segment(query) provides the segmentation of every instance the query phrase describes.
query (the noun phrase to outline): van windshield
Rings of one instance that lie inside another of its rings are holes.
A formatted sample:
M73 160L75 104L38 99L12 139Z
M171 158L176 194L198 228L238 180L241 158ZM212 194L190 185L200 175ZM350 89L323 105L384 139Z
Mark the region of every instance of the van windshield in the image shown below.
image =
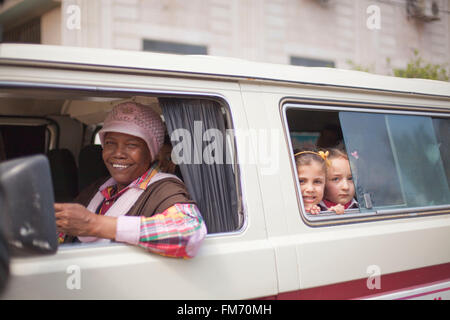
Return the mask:
M449 129L450 119L435 119L425 116L397 115L380 114L353 112L340 112L339 115L346 147L349 156L351 168L355 178L356 195L359 203L361 212L377 210L412 208L444 205L450 203L449 176L449 152L450 138Z

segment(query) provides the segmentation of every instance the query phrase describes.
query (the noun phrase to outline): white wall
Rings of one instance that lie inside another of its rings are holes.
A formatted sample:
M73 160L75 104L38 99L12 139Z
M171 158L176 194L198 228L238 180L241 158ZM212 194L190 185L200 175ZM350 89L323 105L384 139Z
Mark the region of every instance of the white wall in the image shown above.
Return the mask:
M390 69L385 59L390 58L391 66L404 67L413 54L413 49L418 49L422 57L434 63L448 63L450 59L450 25L449 20L450 0L439 0L442 20L426 23L407 17L405 5L399 6L400 0L387 0L382 2L373 0L330 0L323 6L316 0L108 0L62 0L61 16L62 26L60 44L69 45L134 50L142 50L144 39L169 41L208 46L208 54L234 57L276 63L289 63L291 56L329 60L333 60L338 68L350 68L349 59L378 73L388 73ZM367 26L369 15L366 10L371 5L376 5L380 10L380 28L371 30ZM80 7L80 29L69 28L66 21L71 16L66 10L71 4ZM42 39L58 39L53 37L44 34ZM43 33L52 32L51 28L46 28ZM53 19L55 25L59 19Z

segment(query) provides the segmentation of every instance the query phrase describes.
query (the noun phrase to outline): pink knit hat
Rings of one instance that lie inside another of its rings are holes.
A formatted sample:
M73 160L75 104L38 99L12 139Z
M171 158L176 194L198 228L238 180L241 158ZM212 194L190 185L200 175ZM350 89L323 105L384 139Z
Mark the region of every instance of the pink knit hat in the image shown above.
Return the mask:
M159 115L149 107L133 102L125 102L115 106L107 116L104 122L103 127L99 132L99 135L102 146L104 145L104 137L106 132L117 132L132 135L143 139L146 143L149 149L152 159L154 160L164 142L165 128L163 123Z

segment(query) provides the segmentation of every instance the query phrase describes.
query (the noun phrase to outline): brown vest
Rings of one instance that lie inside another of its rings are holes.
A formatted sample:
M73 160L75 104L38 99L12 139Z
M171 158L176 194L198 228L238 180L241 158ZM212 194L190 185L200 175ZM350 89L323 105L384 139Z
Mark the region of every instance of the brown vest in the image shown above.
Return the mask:
M135 203L125 215L130 216L141 216L150 217L155 214L164 212L167 209L177 203L188 203L195 204L195 201L192 200L183 182L176 178L168 177L150 184L137 200ZM87 207L89 203L98 191L100 186L108 180L109 178L101 178L83 190L73 201ZM76 237L67 235L63 243L72 243Z

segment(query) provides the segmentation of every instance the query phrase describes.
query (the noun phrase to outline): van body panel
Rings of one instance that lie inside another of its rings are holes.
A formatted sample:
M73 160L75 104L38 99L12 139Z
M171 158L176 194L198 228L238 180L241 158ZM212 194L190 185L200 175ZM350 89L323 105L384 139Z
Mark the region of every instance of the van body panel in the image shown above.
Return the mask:
M375 91L353 88L338 88L330 86L312 86L300 84L295 85L287 83L266 85L245 81L239 81L241 86L247 92L261 93L261 92L277 94L280 99L278 102L281 110L281 103L295 102L315 106L328 106L336 108L338 110L343 107L351 108L357 110L373 110L373 112L379 112L383 110L394 112L402 111L407 112L421 111L426 112L438 112L442 111L448 114L450 107L450 84L447 96L435 97L422 96L416 93L416 87L412 84L410 93L400 93L384 91Z
M117 90L124 88L163 90L168 91L168 88L175 92L180 91L184 88L190 88L190 83L194 88L211 89L222 89L239 90L237 83L226 81L216 81L194 80L186 78L174 78L153 76L149 77L144 75L133 75L119 74L112 76L108 73L91 71L67 70L39 68L35 68L2 66L0 73L1 81L5 83L26 81L28 83L40 84L77 85L81 85L89 89L89 86L97 87L114 88ZM45 72L46 76L46 82L42 81L41 72ZM120 80L126 78L126 82Z
M450 115L450 84L444 82L386 77L351 71L271 65L224 58L170 55L90 49L1 44L0 49L0 97L12 97L22 90L29 90L31 97L42 98L42 87L49 99L58 97L58 92L63 89L77 97L77 92L87 92L107 98L126 93L131 95L199 97L219 101L229 112L235 135L243 215L243 226L234 232L208 235L196 257L190 260L171 259L150 254L139 248L121 244L61 246L56 255L47 257L13 258L11 264L11 279L2 299L244 299L282 296L290 293L369 279L373 265L385 275L450 263L450 216L447 210L431 216L422 216L412 211L398 216L349 218L342 223L334 221L321 223L308 220L299 199L297 179L283 108L287 105L300 106L310 110L338 110L348 109L367 112ZM75 287L79 274L81 287ZM67 115L67 110L63 108L60 114ZM450 278L450 271L441 272ZM33 113L33 104L27 110Z
M276 65L247 61L241 59L198 55L178 55L131 51L98 49L94 48L67 47L44 45L2 44L0 48L0 64L30 64L62 67L66 69L75 68L81 69L86 68L109 69L118 72L122 70L129 73L133 71L138 72L144 71L157 72L179 76L184 74L199 77L233 79L251 79L259 81L312 84L351 88L362 88L392 92L399 92L443 96L448 96L449 84L444 82L419 79L406 79L370 74L365 72L344 70L328 68L317 68L283 65Z
M398 291L388 294L382 294L371 297L366 300L432 300L450 300L450 280L445 282L434 283L430 285L425 287L419 286L411 288L407 290Z
M383 274L388 274L396 272L446 263L450 260L449 249L444 245L436 245L450 243L449 232L450 226L448 218L434 218L421 218L416 221L407 221L403 220L378 222L365 226L359 224L329 228L322 231L296 237L299 259L302 263L300 267L300 274L303 288L313 287L336 282L364 278L371 275L371 266L375 266ZM349 259L352 263L348 263Z
M385 300L389 299L402 300L416 299L425 300L448 300L450 289L448 278L450 263L389 274L384 274L377 279L374 274L368 278L354 280L323 286L278 294L277 299L290 300L316 300L323 299L332 300L353 299L376 300Z
M12 259L11 268L11 276L9 287L1 298L8 299L38 298L61 299L86 298L129 299L221 299L244 298L274 295L278 292L274 251L267 237L255 166L243 164L240 168L240 174L243 192L245 223L241 230L228 234L208 235L200 252L195 259L183 261L155 256L140 249L118 244L107 246L90 245L61 248L54 257L34 259ZM39 70L39 77L32 77L36 70L21 68L15 75L14 80L24 85L29 84L31 79L36 84L50 84L70 86L88 85L95 88L106 87L130 88L152 92L181 92L185 95L206 95L224 100L228 105L235 128L248 129L238 85L227 82L215 82L211 85L205 80L188 80L172 78L149 78L142 76L132 76L120 75L116 77L91 72L43 70ZM80 270L81 278L81 289L70 289L70 281L76 270ZM213 286L214 283L228 283L228 289L222 286ZM10 70L1 69L5 78ZM133 290L123 290L124 283ZM47 288L42 291L34 290L37 288Z
M219 245L212 239L206 239L201 251L195 259L187 260L164 258L150 254L138 248L120 244L100 247L95 245L82 248L61 248L55 256L36 259L13 259L11 265L11 278L2 299L229 299L257 297L263 293L268 296L276 293L276 283L273 259L273 250L266 240L246 241L243 236L233 239L221 240Z
M298 270L299 264L291 239L292 233L289 232L289 217L293 212L297 212L295 192L291 185L292 178L290 170L281 164L290 162L284 147L284 144L279 142L284 140L284 136L277 109L272 107L277 104L273 96L264 92L248 92L246 84L241 84L243 98L249 126L255 132L251 137L252 145L254 152L257 156L258 170L258 178L261 182L261 195L264 205L265 218L267 222L267 231L269 239L275 249L277 261L277 273L280 292L291 291L301 288Z
M293 176L296 168L280 165L276 175L265 175L259 169L262 197L265 207L268 234L275 247L280 292L286 292L298 285L300 289L317 288L332 283L337 283L359 279L367 279L371 274L371 266L379 269L382 275L434 265L444 264L450 261L450 220L448 215L399 220L390 220L318 227L311 226L304 220L295 190L297 189ZM304 101L314 96L318 111L323 106L333 105L332 101L350 101L360 108L370 110L368 103L378 102L374 109L380 112L380 106L392 111L389 106L403 102L402 108L412 111L410 106L420 106L420 111L433 109L441 114L448 114L450 106L447 99L434 104L413 96L406 98L366 94L364 99L360 100L361 93L346 92L345 98L340 90L318 91L314 93L309 89L288 85L280 86L255 85L241 82L245 108L253 117L248 116L250 128L275 128L281 132L280 144L276 150L279 164L292 163L287 139L283 125L282 112L272 106L279 105L281 110L284 101ZM298 269L295 278L284 263L290 259L290 268L297 263ZM307 104L311 109L315 109L315 104Z

